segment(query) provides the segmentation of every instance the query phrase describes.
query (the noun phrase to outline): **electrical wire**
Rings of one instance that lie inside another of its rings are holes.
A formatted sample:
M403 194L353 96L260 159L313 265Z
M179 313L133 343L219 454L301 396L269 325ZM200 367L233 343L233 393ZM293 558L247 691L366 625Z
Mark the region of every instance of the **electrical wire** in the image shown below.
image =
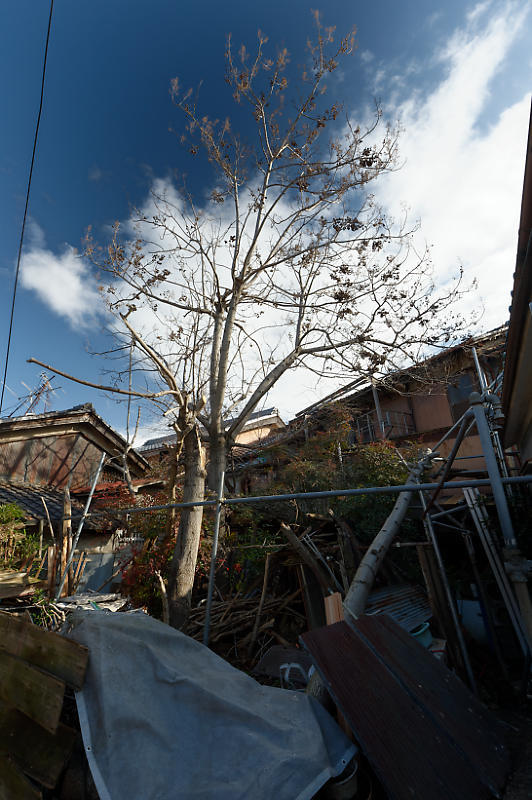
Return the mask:
M17 290L24 236L28 209L31 184L39 129L43 104L44 90L48 49L50 36L52 17L54 0L51 0L43 63L40 100L34 137L31 162L28 179L25 204L18 253L10 317L9 331L6 351L4 373L0 401L0 415L2 411L7 375L11 343L16 295Z

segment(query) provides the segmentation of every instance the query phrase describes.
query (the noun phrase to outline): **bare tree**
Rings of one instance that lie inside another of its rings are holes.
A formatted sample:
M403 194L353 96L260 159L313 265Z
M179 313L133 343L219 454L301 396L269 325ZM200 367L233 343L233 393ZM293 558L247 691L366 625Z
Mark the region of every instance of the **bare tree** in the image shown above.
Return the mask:
M52 371L78 383L127 398L127 442L124 453L120 454L120 464L131 495L135 494L128 469L128 456L138 431L139 413L133 436L129 436L130 403L132 398L155 405L161 415L166 416L175 435L175 443L171 451L171 460L167 484L169 504L175 502L178 474L178 463L182 458L184 466L183 502L193 502L204 497L205 485L205 454L198 428L197 417L206 400L202 395L194 405L191 401L190 395L179 387L175 376L169 369L163 356L137 332L124 314L120 319L130 338L131 346L136 348L141 356L142 372L154 371L167 388L156 391L142 390L133 387L132 376L136 369L130 358L127 372L129 388L125 389L116 384L105 385L84 380L53 367ZM183 627L189 612L201 531L203 510L201 506L181 509L175 549L171 565L168 593L169 621L175 627ZM170 509L167 518L166 535L173 534L176 514L174 509ZM35 358L29 362L40 364Z
M316 40L309 47L309 67L292 87L287 50L279 50L274 58L266 57L266 37L259 32L257 50L251 57L243 46L236 58L229 38L226 54L226 78L235 102L252 116L255 137L244 143L228 119L216 121L200 111L197 94L181 90L177 79L172 82L172 98L187 122L181 140L194 156L203 152L212 168L214 187L209 204L202 208L184 186L179 191L157 184L148 207L135 216L135 236L116 225L111 242L103 253L89 241L86 252L110 278L104 290L109 309L133 342L149 379L165 386L176 402L164 412L173 416L184 448L186 495L200 501L204 495L203 457L198 424L209 439L208 486L217 490L230 447L253 411L286 372L302 366L320 376L362 374L374 379L417 358L422 347L446 345L463 323L453 309L462 292L461 279L440 291L435 290L428 252L417 253L406 220L388 220L370 191L376 179L397 167L397 129L383 125L378 107L370 125L357 124L345 115L340 104L327 102L326 82L355 45L352 31L335 46L332 29L324 29L316 14ZM197 526L201 511L182 516L169 592L171 622L185 618L195 561L194 547L182 553L186 524ZM172 612L184 597L179 614ZM194 544L200 533L188 537ZM160 395L152 400L163 405Z

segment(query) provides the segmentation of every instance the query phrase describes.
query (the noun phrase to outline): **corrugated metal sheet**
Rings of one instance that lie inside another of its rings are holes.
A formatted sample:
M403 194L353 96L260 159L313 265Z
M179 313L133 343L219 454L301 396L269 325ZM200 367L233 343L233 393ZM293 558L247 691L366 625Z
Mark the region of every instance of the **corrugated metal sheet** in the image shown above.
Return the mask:
M431 618L432 612L426 596L422 590L416 587L407 585L398 585L377 590L371 593L365 610L365 614L378 614L385 613L392 617L397 623L407 631L411 631L424 622Z
M310 653L331 694L349 723L362 749L392 800L474 800L500 794L509 768L508 756L504 746L501 726L458 679L389 617L384 615L364 616L351 626L342 622L304 634L301 638Z

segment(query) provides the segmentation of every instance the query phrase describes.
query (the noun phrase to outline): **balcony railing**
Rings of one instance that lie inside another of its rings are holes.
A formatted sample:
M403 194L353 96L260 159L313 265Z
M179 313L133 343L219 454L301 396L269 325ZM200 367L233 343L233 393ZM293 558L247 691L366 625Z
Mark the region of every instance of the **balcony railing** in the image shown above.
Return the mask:
M382 426L380 425L376 411L371 411L366 414L358 416L353 422L352 437L352 443L367 443L377 441L380 439L391 439L403 437L416 433L416 430L412 413L403 411L382 411Z

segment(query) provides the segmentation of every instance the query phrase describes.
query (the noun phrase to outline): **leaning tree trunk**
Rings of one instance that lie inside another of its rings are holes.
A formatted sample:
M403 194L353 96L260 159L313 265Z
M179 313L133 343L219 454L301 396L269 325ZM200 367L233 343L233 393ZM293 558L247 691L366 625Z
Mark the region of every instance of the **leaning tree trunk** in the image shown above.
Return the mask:
M189 615L202 524L203 506L196 506L189 508L182 508L177 538L171 564L168 593L170 623L172 627L180 629L184 627ZM205 464L204 451L198 430L195 426L184 438L184 465L185 471L183 491L183 502L203 501L205 488Z
M414 491L405 491L400 493L392 510L361 561L343 603L344 610L355 619L362 615L379 569L390 547L398 533L410 504ZM325 706L327 701L327 691L319 675L316 671L312 676L307 686L307 694L315 697ZM422 459L412 470L408 476L407 483L416 482L426 464L426 459Z
M392 510L361 561L343 603L344 609L355 618L361 615L365 608L369 594L373 586L377 574L392 543L399 531L415 491L405 491L400 493ZM417 482L425 464L424 460L415 466L408 476L407 483Z

